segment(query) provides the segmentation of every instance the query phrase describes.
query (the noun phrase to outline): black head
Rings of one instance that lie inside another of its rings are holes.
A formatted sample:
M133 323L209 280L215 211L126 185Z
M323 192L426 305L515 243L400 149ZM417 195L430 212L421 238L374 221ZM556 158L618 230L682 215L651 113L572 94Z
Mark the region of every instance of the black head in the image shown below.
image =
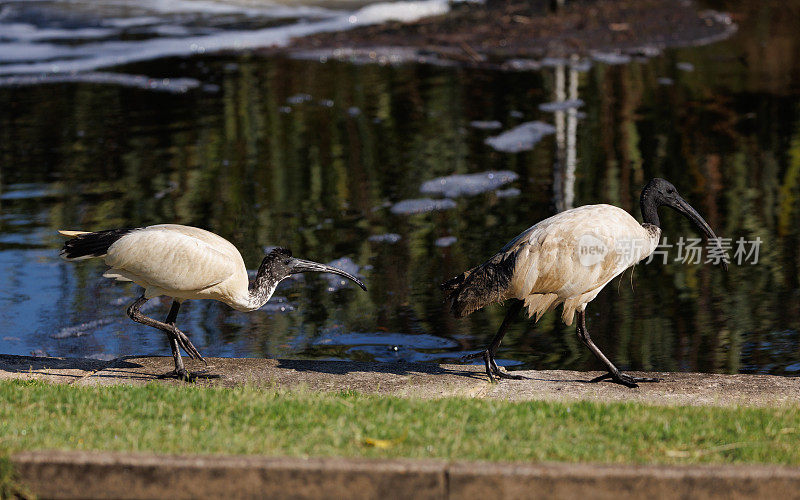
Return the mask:
M269 270L272 276L281 278L291 275L292 262L293 260L292 253L289 249L279 247L271 250L264 258L261 264L260 269Z
M294 258L291 251L285 248L275 248L266 255L260 267L258 275L268 276L270 280L279 281L293 274L308 272L318 272L331 273L343 276L358 284L362 289L366 290L365 286L361 280L349 273L340 269L319 263L302 259Z
M673 184L663 178L653 178L642 190L640 201L644 222L660 226L657 209L661 206L667 206L681 213L694 223L703 234L710 240L714 241L720 246L720 241L707 223L691 205L682 198ZM724 261L720 261L723 268L727 271L727 265Z
M673 184L662 178L653 178L642 190L640 202L644 203L645 199L649 198L654 202L656 206L666 205L675 208L681 202L685 202L682 198Z

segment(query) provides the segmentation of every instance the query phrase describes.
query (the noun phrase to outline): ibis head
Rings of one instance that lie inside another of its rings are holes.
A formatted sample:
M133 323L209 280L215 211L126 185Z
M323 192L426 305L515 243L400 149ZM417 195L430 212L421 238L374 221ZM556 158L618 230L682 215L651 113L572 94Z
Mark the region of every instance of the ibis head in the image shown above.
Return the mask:
M663 178L654 178L642 190L640 201L644 222L660 227L657 209L661 206L667 206L679 212L689 219L707 238L711 242L720 245L719 240L712 229L699 213L685 200L681 196L673 184ZM724 260L720 260L723 269L727 270L727 264Z
M355 276L341 269L312 261L292 257L291 251L285 248L275 248L265 257L261 267L268 270L272 277L278 281L292 274L308 272L315 272L330 273L342 276L354 282L366 291L366 287L362 281Z

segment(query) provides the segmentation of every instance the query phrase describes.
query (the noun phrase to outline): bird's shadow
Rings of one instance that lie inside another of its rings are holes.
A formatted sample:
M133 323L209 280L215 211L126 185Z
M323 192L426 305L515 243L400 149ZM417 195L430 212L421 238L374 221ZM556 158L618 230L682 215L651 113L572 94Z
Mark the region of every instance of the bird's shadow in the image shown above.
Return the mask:
M279 359L277 368L288 369L301 372L312 372L336 375L345 375L358 372L381 373L396 375L452 375L475 379L486 379L485 374L481 371L477 371L466 369L456 369L432 363L383 362L338 361L324 360L293 360Z
M78 379L82 378L88 373L95 373L112 368L124 369L141 368L140 364L127 361L123 358L118 358L111 360L99 360L84 358L68 358L8 355L0 354L0 370L12 373L34 373L38 376L66 377ZM127 377L129 372L122 372L119 377ZM76 370L78 373L68 373L67 370Z

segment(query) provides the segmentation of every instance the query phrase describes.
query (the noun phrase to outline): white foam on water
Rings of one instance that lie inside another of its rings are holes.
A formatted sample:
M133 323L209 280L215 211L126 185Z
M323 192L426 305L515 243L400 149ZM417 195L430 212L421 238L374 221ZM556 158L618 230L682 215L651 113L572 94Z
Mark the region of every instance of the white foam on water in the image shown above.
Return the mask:
M424 182L419 190L425 194L438 194L450 198L467 195L468 196L475 195L493 190L505 184L515 181L520 176L512 171L489 171L485 172L472 174L457 174L438 178Z
M446 236L438 238L434 241L435 246L443 248L448 247L452 245L457 242L457 238L453 236Z
M427 212L451 209L456 207L456 203L450 199L438 199L425 198L421 199L415 199L403 200L393 205L389 211L397 215L406 215L427 213Z
M508 189L498 190L494 192L498 198L507 198L519 196L522 192L518 189L513 187Z
M15 42L0 43L0 62L24 62L40 60L46 60L69 56L73 53L73 49L69 47L46 43L34 44ZM0 66L1 71L4 66Z
M30 42L44 40L61 40L66 39L73 40L103 38L116 34L116 30L105 28L95 28L91 27L87 28L66 29L60 28L41 28L32 24L24 23L12 23L4 24L0 23L0 37L4 39L20 42Z
M189 28L180 25L162 24L160 25L154 26L148 30L150 32L160 36L169 36L167 37L176 36L174 37L183 36L189 36L192 32Z
M576 109L581 107L584 105L584 101L580 99L575 99L571 100L559 101L544 103L539 105L538 109L545 112L549 112L564 111L570 109Z
M141 61L167 57L180 57L226 50L240 50L274 46L284 46L294 37L300 37L318 33L341 31L361 26L395 20L410 22L423 17L447 13L450 4L445 0L420 0L391 2L371 4L353 12L335 13L322 9L313 9L313 14L329 16L319 20L302 19L291 24L251 30L232 30L196 36L91 42L78 45L53 45L21 42L0 44L0 74L65 73L88 71ZM181 0L151 1L145 3L146 8L171 12L181 8L199 10L206 13L228 12L232 8L237 13L248 14L249 10L230 4ZM267 9L257 9L261 15L266 11L277 17L287 17L308 16L311 12L308 7L273 6ZM109 21L119 26L124 20Z
M386 234L372 235L367 238L369 242L375 242L392 244L396 243L402 239L401 235L394 233L384 233Z
M348 16L348 22L355 24L375 24L389 21L412 22L424 17L444 14L449 11L449 6L447 2L443 2L436 0L424 0L422 1L408 1L386 2L368 5L358 10L352 15Z
M154 25L163 22L161 18L154 16L138 16L134 17L114 18L104 19L102 22L103 25L118 28L127 28L145 26Z
M23 75L0 77L0 87L17 86L26 86L59 83L80 83L109 84L128 87L138 88L146 90L174 93L183 93L202 86L202 82L192 78L152 78L142 75L134 75L119 73L97 72L87 72L83 73L59 74L29 75Z
M474 128L484 130L490 130L503 128L501 122L497 121L482 121L478 120L476 121L472 121L468 124Z
M547 135L555 133L556 129L551 125L537 121L521 124L497 136L487 138L484 142L496 150L503 152L515 153L532 149L539 141Z
M510 59L505 62L504 65L505 68L517 71L535 71L541 69L542 65L540 61L529 59Z
M312 101L312 96L308 94L297 94L286 98L286 102L290 104L300 104L306 102Z
M631 62L631 57L628 55L611 52L597 52L592 54L592 59L599 62L609 65L616 65L627 64Z

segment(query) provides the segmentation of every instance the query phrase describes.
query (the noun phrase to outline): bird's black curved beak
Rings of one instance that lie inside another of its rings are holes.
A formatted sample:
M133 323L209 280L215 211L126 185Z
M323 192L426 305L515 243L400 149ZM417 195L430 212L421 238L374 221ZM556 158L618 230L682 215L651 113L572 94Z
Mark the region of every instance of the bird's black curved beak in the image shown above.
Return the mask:
M720 239L716 236L714 232L708 224L692 206L682 198L678 196L676 200L667 205L681 213L696 225L700 231L704 233L709 242L713 242L718 248L721 254L724 252L722 248ZM724 259L720 259L720 263L723 269L727 272L728 268L727 262Z
M290 264L291 274L294 274L306 272L319 272L336 274L347 278L359 285L365 292L367 289L363 282L353 275L343 270L323 264L306 260L293 258Z

